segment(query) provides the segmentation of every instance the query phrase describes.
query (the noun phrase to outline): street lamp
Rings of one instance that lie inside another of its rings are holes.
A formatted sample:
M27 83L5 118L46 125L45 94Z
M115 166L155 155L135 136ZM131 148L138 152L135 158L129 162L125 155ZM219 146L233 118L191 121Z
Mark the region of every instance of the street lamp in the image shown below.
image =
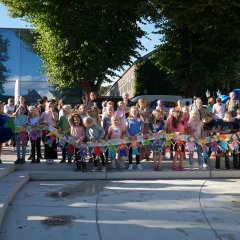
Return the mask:
M216 93L218 98L221 94L221 92L218 88L218 91Z
M210 96L210 91L207 89L206 93L205 91L206 97L207 98L211 97Z

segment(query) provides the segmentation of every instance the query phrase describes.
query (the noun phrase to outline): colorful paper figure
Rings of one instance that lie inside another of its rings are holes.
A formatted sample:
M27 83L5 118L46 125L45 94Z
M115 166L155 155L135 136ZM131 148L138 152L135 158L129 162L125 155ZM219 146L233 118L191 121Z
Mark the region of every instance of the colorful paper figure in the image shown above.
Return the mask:
M166 139L165 142L165 148L167 152L168 150L168 153L171 149L172 141L170 139Z
M217 156L217 152L219 147L219 145L216 141L214 137L213 136L209 138L209 142L210 141L208 145L210 154L210 158L215 158Z
M12 120L12 119L5 115L1 114L0 117L0 143L4 143L11 139L13 137L15 130L15 126L13 121Z
M105 153L108 149L108 158L113 159L111 158L115 158L116 154L116 149L114 145L108 145L105 149Z
M69 144L66 149L67 149L67 151L68 157L73 155L75 151L74 145L70 144Z
M78 153L80 156L80 161L82 162L86 162L87 154L87 145L86 144L82 144L78 152Z
M165 143L166 139L165 138L161 138L159 139L153 140L152 145L153 151L155 152L159 152L163 153L165 149Z
M138 140L132 140L131 144L129 145L129 149L132 148L132 155L134 156L139 154L140 153L139 148L140 150L141 146L137 141Z
M177 155L177 159L179 157L182 157L185 153L184 149L185 145L185 141L179 140L175 140L176 141L172 144L174 144L175 154Z
M229 146L230 150L234 152L235 154L239 152L239 145L240 143L238 139L238 135L236 134L232 134L230 139L231 143L230 141Z
M92 154L96 155L95 156L95 160L100 160L101 152L101 147L99 146L95 146L94 148L93 146Z
M196 144L195 143L196 139L192 136L191 135L188 139L188 141L186 145L186 148L189 152L189 154L193 154L196 149Z
M118 147L118 153L119 157L127 156L127 146L124 144L119 144Z
M67 138L65 137L60 137L57 144L57 147L62 150L64 149L67 141Z

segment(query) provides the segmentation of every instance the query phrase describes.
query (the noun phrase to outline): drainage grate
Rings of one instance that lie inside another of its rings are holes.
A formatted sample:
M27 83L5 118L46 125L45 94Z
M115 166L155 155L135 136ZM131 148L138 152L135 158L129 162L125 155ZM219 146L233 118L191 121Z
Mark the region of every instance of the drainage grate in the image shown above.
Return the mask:
M51 216L44 220L43 221L43 222L45 225L56 226L64 225L70 223L74 218L73 216L65 215L58 215L54 216Z
M58 191L60 192L54 192L46 194L50 197L55 198L61 198L70 196L70 193L68 192L62 191Z

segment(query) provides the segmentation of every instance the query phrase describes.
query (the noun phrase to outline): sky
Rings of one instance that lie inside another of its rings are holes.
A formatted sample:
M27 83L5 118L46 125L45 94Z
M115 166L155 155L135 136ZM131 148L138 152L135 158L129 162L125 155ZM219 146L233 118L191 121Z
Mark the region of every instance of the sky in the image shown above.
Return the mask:
M20 28L24 29L28 28L32 28L31 23L30 23L18 18L11 18L8 14L8 10L4 5L0 3L0 28ZM140 55L143 56L154 50L155 46L160 43L160 36L151 32L155 31L154 25L151 24L141 25L141 27L148 33L147 37L141 39L142 44L146 49L146 51L139 50ZM36 88L40 94L45 94L41 90L40 86L42 82L38 81L43 77L35 73L35 74L28 70L27 69L31 69L35 70L37 65L43 64L35 57L35 61L31 62L32 66L27 68L25 74L23 71L21 78L22 83L25 81L23 89L26 91L32 88L30 81L35 81ZM5 94L11 94L15 80L20 77L12 70L11 72L12 74L8 81L5 85ZM15 60L11 58L11 61L8 61L8 67L12 69L11 65L16 65ZM116 73L120 76L125 70ZM117 77L112 79L113 81L117 80ZM9 36L9 38L13 38L16 36ZM130 66L125 66L124 69L126 69ZM16 49L11 49L12 52ZM30 52L26 52L27 55ZM47 79L41 79L45 81ZM46 89L46 86L43 88ZM105 85L107 84L102 84Z
M2 4L0 2L0 28L31 28L31 24L18 18L12 18L8 16L8 11L6 7ZM159 42L160 36L156 34L152 34L153 31L155 31L155 29L153 25L152 24L148 24L146 25L142 25L142 27L148 34L148 38L145 38L141 39L141 41L143 45L147 50L145 51L139 51L141 55L142 56L154 50L155 44L156 46Z

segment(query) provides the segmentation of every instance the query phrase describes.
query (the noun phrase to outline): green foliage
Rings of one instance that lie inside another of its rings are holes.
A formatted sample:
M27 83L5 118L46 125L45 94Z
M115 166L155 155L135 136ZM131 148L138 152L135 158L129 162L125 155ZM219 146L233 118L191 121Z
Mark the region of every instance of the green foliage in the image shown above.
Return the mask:
M110 82L109 77L115 75L115 71L131 62L131 56L135 57L139 56L136 49L143 49L139 40L145 33L141 29L138 24L142 19L145 1L134 0L127 3L122 3L116 0L110 2L105 0L98 1L90 0L72 0L68 1L58 0L47 0L43 1L35 0L30 1L26 0L12 0L14 1L1 0L9 9L13 16L22 17L31 22L36 28L36 48L44 63L43 71L44 71L53 85L61 89L80 85L86 92L93 91L98 91L103 81Z
M134 94L135 96L140 95L146 94L150 95L169 94L173 94L174 92L173 86L168 82L167 75L165 72L155 65L154 60L153 58L149 58L138 64L136 69L135 72L135 77Z
M235 81L231 88L239 86L239 78L236 73L239 69L240 51L240 33L239 29L240 19L240 6L238 1L210 0L212 1L181 1L171 0L169 1L153 1L153 5L157 10L157 14L153 15L153 19L160 33L164 35L163 43L158 46L158 50L155 56L157 59L157 64L168 73L169 79L176 87L186 95L191 96L195 94L199 95L207 89L213 89L216 91L219 87L222 91L229 90L230 85L226 84L226 80L234 76Z
M9 41L8 39L4 39L0 34L0 94L1 96L4 92L3 84L6 82L6 78L8 77L8 73L10 72L4 64L4 62L5 62L9 59L8 55L8 51Z

